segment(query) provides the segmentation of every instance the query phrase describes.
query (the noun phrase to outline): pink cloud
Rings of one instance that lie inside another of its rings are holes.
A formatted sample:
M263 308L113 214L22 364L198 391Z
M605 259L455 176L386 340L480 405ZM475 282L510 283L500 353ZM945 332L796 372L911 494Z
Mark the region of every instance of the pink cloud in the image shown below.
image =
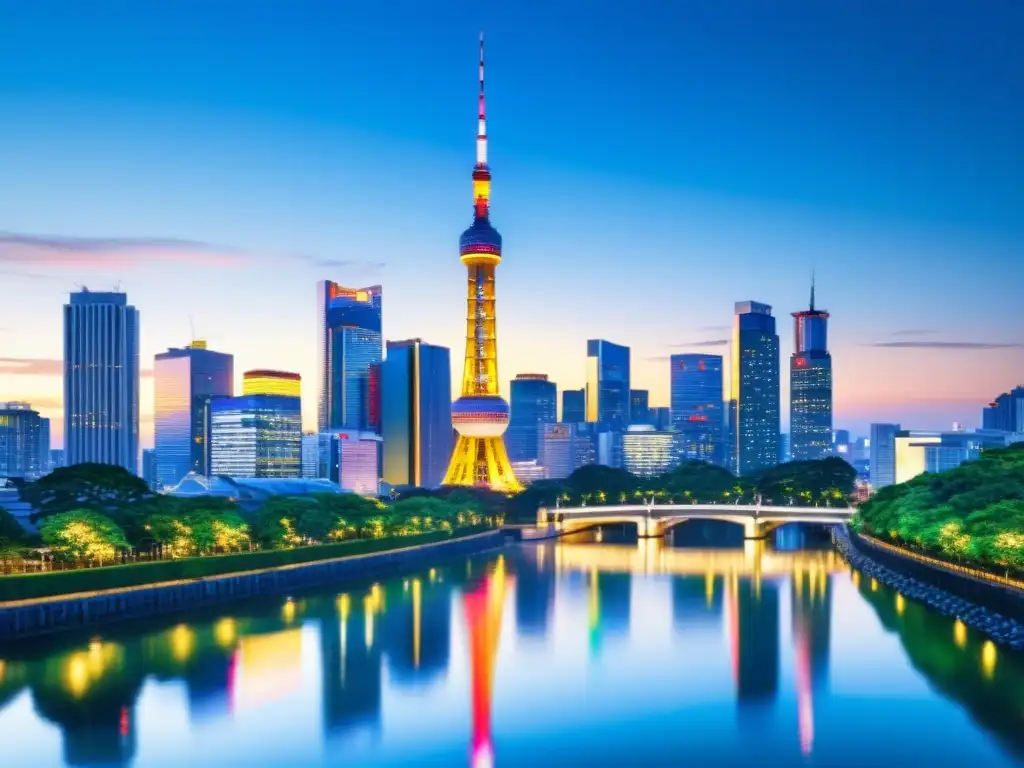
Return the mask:
M28 358L0 357L0 373L10 375L63 376L63 360L47 358ZM143 378L152 377L152 369L141 369L139 375Z
M207 266L240 266L248 260L247 255L235 249L197 241L166 238L94 238L27 235L0 231L0 264L16 266L30 266L35 269L71 267L89 269L116 269L133 268L157 262L196 264Z

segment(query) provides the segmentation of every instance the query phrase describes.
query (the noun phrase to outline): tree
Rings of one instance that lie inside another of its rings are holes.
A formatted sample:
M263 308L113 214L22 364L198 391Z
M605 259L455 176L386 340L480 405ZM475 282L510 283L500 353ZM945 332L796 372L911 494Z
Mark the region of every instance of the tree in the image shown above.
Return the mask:
M574 471L564 482L570 493L577 497L587 495L596 501L596 495L603 492L607 498L617 499L621 493L632 494L639 486L639 479L624 470L601 465L593 464L584 466Z
M48 516L41 525L40 532L44 543L60 554L69 559L95 560L102 564L113 560L119 550L127 549L129 545L120 527L109 518L101 514L88 510L74 510Z
M315 501L310 499L290 496L273 496L257 510L253 531L255 537L262 545L278 548L296 547L302 543L302 537L297 531L297 521L306 507Z
M18 522L16 518L5 509L0 506L0 541L17 542L23 542L26 538L26 532Z
M25 487L20 494L22 500L30 504L37 512L35 519L65 512L88 509L106 514L127 509L152 496L151 492L145 482L122 467L104 464L86 463L57 469Z

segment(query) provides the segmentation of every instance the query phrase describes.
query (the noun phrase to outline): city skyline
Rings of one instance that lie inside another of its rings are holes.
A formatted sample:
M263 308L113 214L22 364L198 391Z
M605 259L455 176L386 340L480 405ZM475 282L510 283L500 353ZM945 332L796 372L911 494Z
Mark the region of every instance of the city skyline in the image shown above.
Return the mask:
M465 323L456 308L463 301L461 267L451 259L453 235L465 220L465 137L474 118L466 101L476 29L485 26L491 47L501 228L511 247L497 296L503 334L498 367L501 393L517 373L545 372L561 391L585 385L587 338L631 347L631 386L651 390L650 405L668 405L669 354L708 351L728 355L728 316L733 302L750 298L773 305L780 318L803 307L811 268L831 313L836 425L864 435L871 421L946 429L953 420L980 427L982 405L1024 380L1024 360L1011 291L1024 275L1024 228L1015 213L1015 143L1024 109L1006 98L1013 75L1010 25L954 11L919 16L877 5L877 28L836 34L827 53L757 8L747 10L766 31L749 45L718 9L626 20L641 41L612 57L619 75L594 56L609 40L613 24L587 26L558 53L536 44L558 26L544 17L533 27L501 13L469 13L424 40L415 12L396 26L367 8L354 11L346 26L299 2L292 12L307 37L322 20L332 47L300 53L299 37L259 17L247 20L235 51L252 71L226 65L169 10L157 42L146 11L120 13L115 30L104 30L101 17L45 18L29 7L14 12L20 33L0 58L12 87L0 102L0 160L10 172L1 196L0 270L12 290L0 328L0 399L29 402L53 422L53 445L62 445L60 308L77 283L100 291L119 283L140 314L141 368L151 371L155 354L200 338L236 358L236 371L277 367L316 382L315 307L308 301L317 280L384 287L389 296L383 339L415 338L459 350ZM668 87L679 93L655 126L670 138L671 153L646 151L638 140L652 128L646 106ZM140 389L141 446L153 445L153 384L146 376ZM353 75L334 80L326 98L319 74L289 97L294 82L324 65ZM849 69L864 54L883 59L886 82ZM113 33L140 41L91 59L85 53ZM537 88L539 73L564 66L563 57L576 63L551 89ZM304 427L316 427L316 393L308 385L303 402ZM62 53L43 60L33 48L44 33ZM640 285L643 295L626 291L606 310L609 285ZM215 31L237 20L227 5L210 14ZM840 9L804 10L838 26L847 20ZM272 37L280 43L264 63L249 55ZM567 300L543 301L552 285L573 287ZM780 47L796 45L809 59L778 60ZM905 55L886 47L912 23L918 37L900 38ZM782 426L788 430L788 382L782 377ZM782 328L779 356L789 358L794 339ZM912 53L932 47L949 56L914 60ZM675 302L679 284L702 286ZM401 121L393 121L395 93L402 94ZM280 76L267 79L270 65L285 65ZM692 75L703 66L714 74L708 81ZM587 125L566 140L565 125ZM373 28L372 44L353 39Z

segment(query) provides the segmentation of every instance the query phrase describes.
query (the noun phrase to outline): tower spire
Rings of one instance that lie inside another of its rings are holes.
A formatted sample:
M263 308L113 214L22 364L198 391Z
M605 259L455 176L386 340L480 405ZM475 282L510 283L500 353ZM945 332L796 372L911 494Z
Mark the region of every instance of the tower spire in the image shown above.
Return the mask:
M489 214L490 181L491 177L487 159L487 136L485 110L485 89L484 35L481 30L480 37L478 114L478 131L476 141L476 163L474 167L473 177L474 213L476 219L486 219Z
M812 267L812 275L810 295L810 311L813 312L815 311L815 272Z
M477 166L487 166L487 140L485 110L485 70L484 47L484 35L481 30L480 37L479 77L478 114L477 155Z

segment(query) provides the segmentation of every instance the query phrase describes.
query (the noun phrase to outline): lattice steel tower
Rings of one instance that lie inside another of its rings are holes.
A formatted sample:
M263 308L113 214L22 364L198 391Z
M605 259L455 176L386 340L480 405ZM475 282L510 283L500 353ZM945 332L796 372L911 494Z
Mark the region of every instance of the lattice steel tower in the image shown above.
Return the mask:
M496 320L495 315L495 271L501 260L501 237L489 221L490 171L487 161L487 143L484 88L484 39L481 33L480 42L477 153L473 174L474 222L460 237L460 256L467 269L467 329L465 363L461 396L452 406L452 422L459 434L443 485L480 486L500 491L515 492L523 488L512 471L502 437L509 423L509 405L498 393Z

